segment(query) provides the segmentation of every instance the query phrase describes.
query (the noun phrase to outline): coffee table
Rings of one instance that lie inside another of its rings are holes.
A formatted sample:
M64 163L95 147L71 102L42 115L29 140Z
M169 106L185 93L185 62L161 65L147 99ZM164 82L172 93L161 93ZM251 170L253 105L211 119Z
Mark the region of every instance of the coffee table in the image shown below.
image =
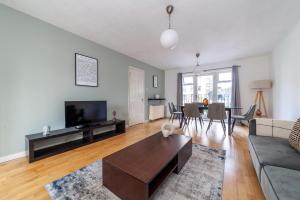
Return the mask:
M163 137L161 131L143 140L123 149L108 156L103 159L103 185L106 187L116 195L122 199L127 200L138 200L149 199L162 182L167 178L167 176L173 172L178 174L188 160L192 153L192 138L185 136L176 134L172 135L167 138Z

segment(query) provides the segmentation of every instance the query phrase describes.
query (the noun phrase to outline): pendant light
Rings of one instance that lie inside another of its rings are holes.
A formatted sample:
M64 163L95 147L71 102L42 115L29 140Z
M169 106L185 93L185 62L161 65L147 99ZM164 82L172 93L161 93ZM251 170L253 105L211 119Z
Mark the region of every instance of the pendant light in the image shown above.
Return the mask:
M178 34L175 30L171 28L171 15L174 9L175 8L171 5L169 5L166 7L166 11L169 16L169 26L167 30L163 31L160 37L160 40L161 44L164 48L171 49L171 50L175 48L177 44L179 39Z
M196 53L196 57L197 61L196 66L194 68L193 73L196 73L196 68L199 67L200 67L199 61L200 53Z

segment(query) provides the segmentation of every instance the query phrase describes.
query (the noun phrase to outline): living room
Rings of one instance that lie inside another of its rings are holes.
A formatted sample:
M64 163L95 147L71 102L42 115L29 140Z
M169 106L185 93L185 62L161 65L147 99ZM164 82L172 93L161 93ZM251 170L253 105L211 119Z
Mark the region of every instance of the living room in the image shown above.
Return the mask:
M0 83L1 98L0 117L0 199L252 199L300 199L300 181L300 100L299 88L300 60L300 2L296 0L281 1L277 0L249 1L230 0L222 1L192 0L187 2L179 1L96 1L36 1L28 0L18 1L0 0Z

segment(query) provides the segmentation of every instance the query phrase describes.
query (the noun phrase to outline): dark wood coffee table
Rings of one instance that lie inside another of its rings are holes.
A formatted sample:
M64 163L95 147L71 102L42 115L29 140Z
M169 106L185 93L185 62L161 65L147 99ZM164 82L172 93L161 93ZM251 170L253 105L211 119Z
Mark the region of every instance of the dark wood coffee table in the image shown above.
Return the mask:
M103 185L106 187L116 195L122 199L127 200L138 200L149 199L154 192L167 176L173 172L178 173L183 167L188 160L192 153L192 139L189 137L181 135L172 135L165 139L160 132L110 155L103 159Z

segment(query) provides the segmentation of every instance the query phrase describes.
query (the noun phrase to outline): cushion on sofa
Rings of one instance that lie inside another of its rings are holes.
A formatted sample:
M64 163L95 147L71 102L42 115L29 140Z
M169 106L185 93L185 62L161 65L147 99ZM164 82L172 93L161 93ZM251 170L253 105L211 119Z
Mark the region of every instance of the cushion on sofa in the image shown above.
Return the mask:
M294 148L299 152L300 152L300 117L294 125L293 128L289 137L289 141L290 145Z
M279 120L273 119L273 137L277 137L284 138L288 139L290 135L292 129L294 125L294 122L292 121Z
M264 166L262 170L262 172L261 185L265 195L266 195L266 199L278 199L291 200L295 200L300 198L300 171L292 170L284 168L271 166Z
M290 169L299 170L300 172L300 156L298 152L289 145L289 141L287 139L272 137L259 136L249 135L249 142L251 142L253 148L256 154L259 161L259 162L262 166L269 165L287 168Z

